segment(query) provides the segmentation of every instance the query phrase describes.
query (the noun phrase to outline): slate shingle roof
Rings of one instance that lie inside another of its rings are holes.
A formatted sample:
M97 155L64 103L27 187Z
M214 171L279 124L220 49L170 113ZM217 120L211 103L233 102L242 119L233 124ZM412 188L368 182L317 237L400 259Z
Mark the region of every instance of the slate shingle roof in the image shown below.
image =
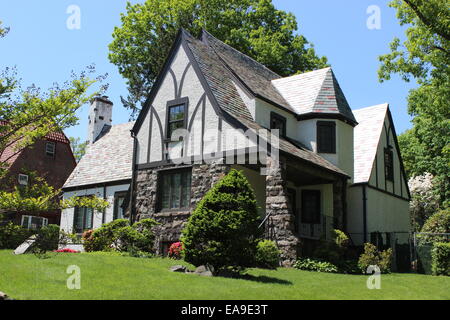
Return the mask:
M354 183L363 183L369 181L377 150L384 122L388 109L388 104L387 103L355 110L353 112L359 124L354 129Z
M76 187L87 185L104 183L123 180L132 178L132 169L133 139L129 133L135 122L130 122L123 124L115 125L99 139L95 143L88 147L86 153L82 158L75 169L64 184L63 188Z
M206 32L204 32L202 41L194 38L188 34L185 34L185 39L190 49L217 101L220 108L244 125L244 126L255 130L263 128L255 122L245 104L242 100L233 82L237 79L241 81L245 79L250 82L244 84L254 86L254 90L260 90L259 83L265 88L271 87L273 92L282 97L271 84L271 80L279 76L274 73L262 65L216 39ZM347 175L347 174L317 154L301 146L297 146L286 140L280 138L280 150L288 153L342 175ZM290 110L294 110L289 106Z
M289 103L298 115L302 115L312 113L316 113L339 114L354 123L356 122L355 118L347 101L331 68L326 68L284 78L272 80L272 83Z

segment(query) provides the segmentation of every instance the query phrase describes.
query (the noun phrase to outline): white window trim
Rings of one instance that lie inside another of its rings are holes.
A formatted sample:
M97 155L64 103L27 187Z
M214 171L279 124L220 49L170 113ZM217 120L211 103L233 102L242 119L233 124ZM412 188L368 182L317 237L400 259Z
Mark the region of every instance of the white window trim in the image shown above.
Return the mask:
M19 174L18 177L18 183L21 185L28 185L28 179L29 179L28 175L23 174Z
M32 229L30 228L31 224L31 219L34 218L42 219L43 220L42 227L44 227L48 225L48 219L43 217L34 216L26 215L22 215L21 222L21 226L27 229ZM27 219L27 223L25 227L24 225L24 222L26 218Z
M46 142L45 151L46 155L51 156L55 156L56 150L56 143L52 141L48 141ZM50 150L49 147L49 146L51 146Z

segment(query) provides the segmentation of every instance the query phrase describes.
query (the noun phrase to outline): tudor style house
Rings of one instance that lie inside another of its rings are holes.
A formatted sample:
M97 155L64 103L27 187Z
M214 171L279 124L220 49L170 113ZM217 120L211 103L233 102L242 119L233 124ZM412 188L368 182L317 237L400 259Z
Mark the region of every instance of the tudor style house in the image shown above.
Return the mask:
M92 136L94 142L64 187L68 194L88 195L94 192L113 201L113 192L107 189L121 183L120 192L130 190L127 214L132 221L150 217L157 220L155 249L163 255L171 243L179 240L184 225L198 202L211 187L232 168L242 170L254 189L265 234L276 242L282 253L282 264L289 267L299 255L306 253L317 244L319 239L328 239L333 227L346 231L356 246L364 243L372 232L409 232L409 193L392 118L387 104L352 111L331 68L323 69L283 78L259 63L203 31L199 40L181 29L167 59L135 123L122 125L131 131L131 138L123 131L110 128L93 130L101 137ZM114 218L111 213L88 213L79 208L66 214L66 229L80 231L97 226Z
M27 185L33 182L29 175L31 172L45 179L48 184L56 189L60 189L77 164L70 146L70 142L63 132L53 132L48 134L43 138L38 140L28 147L17 151L14 143L7 147L0 155L0 162L7 164L7 174L0 182L0 191L10 191L13 187ZM35 229L50 224L60 224L61 210L54 210L45 212L32 212L12 213L7 211L2 213L6 219L27 228ZM0 119L0 126L4 124Z
M110 203L110 207L100 212L87 208L73 208L63 209L60 228L68 232L81 233L88 229L98 228L104 223L124 217L123 204L131 182L132 168L133 140L129 134L134 122L112 125L112 111L113 103L104 96L94 98L90 107L87 139L88 143L86 152L63 186L63 197L68 198L75 196L97 196L106 200Z

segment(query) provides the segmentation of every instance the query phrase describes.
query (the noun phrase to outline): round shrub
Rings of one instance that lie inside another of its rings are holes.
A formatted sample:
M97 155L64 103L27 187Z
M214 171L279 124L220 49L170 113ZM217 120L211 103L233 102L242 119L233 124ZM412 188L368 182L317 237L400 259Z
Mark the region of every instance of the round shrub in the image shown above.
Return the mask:
M184 248L182 242L176 242L172 244L171 243L168 254L169 257L175 259L181 259L184 253Z
M256 254L255 258L256 262L256 266L261 268L276 269L279 265L279 258L280 252L276 245L275 241L267 240L263 240L258 242L256 250Z
M432 275L441 275L450 276L450 242L443 243L437 242L434 243L431 255L432 259Z
M12 222L8 222L5 226L0 226L0 249L15 249L27 239L32 235L36 233L36 231L26 229L18 225L13 224Z
M212 265L216 273L229 267L238 270L254 265L257 240L260 234L258 227L258 218L257 205L254 192L244 175L239 171L233 169L212 187L198 204L183 231L182 241L185 247L185 260L196 266L205 265Z
M152 252L155 237L151 229L153 226L157 225L157 222L151 219L147 219L137 222L130 226L129 220L125 219L118 219L103 225L99 228L94 230L88 230L83 233L83 244L85 251L89 252L94 251L107 251L114 250L124 252Z
M364 251L359 258L358 262L358 266L362 272L362 273L366 273L367 268L371 265L379 266L381 273L390 273L391 269L392 249L388 249L384 251L378 251L375 245L369 243L365 243L364 247Z
M41 252L52 251L58 249L59 238L60 232L59 226L51 224L40 228L37 234L36 239L33 245L33 252Z
M421 232L428 233L450 233L450 209L444 209L439 211L426 220ZM442 235L418 235L420 241L427 242L439 242L448 240L448 236Z

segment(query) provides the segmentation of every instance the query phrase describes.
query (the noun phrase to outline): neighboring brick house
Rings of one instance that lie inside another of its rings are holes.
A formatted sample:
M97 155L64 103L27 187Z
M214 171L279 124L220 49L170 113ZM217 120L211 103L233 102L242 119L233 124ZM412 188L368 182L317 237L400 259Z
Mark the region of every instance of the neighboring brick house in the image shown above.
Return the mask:
M37 141L30 146L18 152L14 151L14 145L7 148L1 155L0 161L8 163L8 172L1 184L1 189L6 190L7 187L11 187L10 181L15 185L31 183L28 179L26 173L31 171L36 172L38 176L45 178L48 184L52 186L56 189L60 189L70 174L76 166L76 161L70 146L70 142L63 132L54 132L49 134L44 138ZM59 224L61 212L57 211L16 214L7 214L8 218L13 220L16 224L21 224L27 227L38 226L45 224Z
M128 159L133 159L129 170L130 184L129 209L130 219L154 218L161 224L155 228L156 238L155 249L162 255L171 243L179 240L183 228L197 203L212 186L233 167L243 171L254 189L265 234L276 242L282 253L281 258L283 265L290 266L297 257L314 248L320 239L329 239L333 228L338 228L350 233L354 245L361 245L371 232L409 232L409 193L393 123L387 104L352 111L331 68L323 69L283 78L259 63L203 31L200 40L181 29L167 59L131 131L134 142ZM110 162L97 162L97 170L115 170ZM95 187L99 188L105 180L97 173ZM112 143L103 147L116 150L117 146ZM68 224L75 220L67 213ZM179 129L185 129L185 136Z

